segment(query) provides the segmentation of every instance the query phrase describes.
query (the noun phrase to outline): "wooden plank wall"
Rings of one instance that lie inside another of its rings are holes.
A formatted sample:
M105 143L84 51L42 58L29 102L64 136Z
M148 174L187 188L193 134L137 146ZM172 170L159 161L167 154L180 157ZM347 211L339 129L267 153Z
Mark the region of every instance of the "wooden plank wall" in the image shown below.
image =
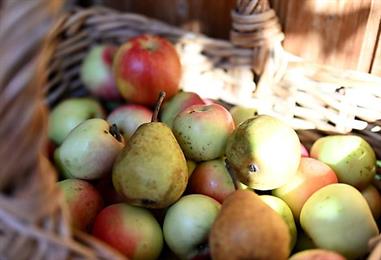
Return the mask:
M169 23L175 25L197 32L201 32L213 37L226 39L229 37L230 21L230 12L235 4L236 0L121 0L103 0L105 4L117 9L136 12L160 19Z
M333 65L340 68L346 68L369 72L381 76L381 42L380 38L381 0L270 0L272 6L276 11L279 17L286 36L284 43L286 50L304 58L322 64ZM234 7L236 0L120 0L102 0L104 4L120 10L136 12L160 19L175 25L191 30L204 33L212 37L228 39L230 27L230 10Z
M334 65L343 68L348 68L368 72L372 72L372 64L375 60L375 56L379 34L381 11L381 0L375 0L306 0L302 1L298 0L271 0L273 6L281 20L283 30L286 34L284 45L286 49L295 54L303 57L309 60L316 61L322 64Z

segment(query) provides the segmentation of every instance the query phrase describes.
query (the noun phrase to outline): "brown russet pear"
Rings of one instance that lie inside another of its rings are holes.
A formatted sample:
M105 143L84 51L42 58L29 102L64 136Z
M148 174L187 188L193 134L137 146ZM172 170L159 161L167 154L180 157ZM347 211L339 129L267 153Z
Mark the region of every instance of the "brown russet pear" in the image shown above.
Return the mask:
M237 190L227 197L223 203L220 211L212 227L209 237L209 244L211 255L213 260L221 260L225 259L234 260L243 259L284 260L288 258L290 251L290 234L286 222L256 194L252 191L248 190Z
M172 204L179 199L185 190L188 180L188 171L185 157L170 128L161 122L156 122L160 104L166 94L161 93L160 99L154 113L152 122L142 124L130 138L127 143L126 147L120 153L114 165L112 178L114 186L117 192L123 196L127 203L138 206L150 208L164 208Z
M285 184L292 176L296 174L300 161L301 155L301 145L295 130L281 120L271 116L265 115L261 115L246 120L238 126L228 140L226 148L226 155L228 162L241 182L253 189L262 190L269 190L277 188Z

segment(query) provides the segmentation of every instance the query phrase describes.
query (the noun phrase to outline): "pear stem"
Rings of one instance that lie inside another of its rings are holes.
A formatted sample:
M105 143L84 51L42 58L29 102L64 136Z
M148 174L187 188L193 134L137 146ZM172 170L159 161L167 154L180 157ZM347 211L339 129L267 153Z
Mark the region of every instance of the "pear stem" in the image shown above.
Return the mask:
M158 115L163 101L166 95L165 91L160 91L159 96L154 109L152 117L151 122L158 122Z
M226 158L225 160L225 164L228 171L232 179L234 186L235 190L240 190L241 188L241 186L237 177L234 170L231 166L228 160Z

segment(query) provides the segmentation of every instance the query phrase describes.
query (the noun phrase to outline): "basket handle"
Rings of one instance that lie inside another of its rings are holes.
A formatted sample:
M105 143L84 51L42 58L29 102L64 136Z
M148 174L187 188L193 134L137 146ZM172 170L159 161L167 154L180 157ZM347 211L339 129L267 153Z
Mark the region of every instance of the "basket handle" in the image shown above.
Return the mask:
M270 55L273 48L281 43L284 38L278 19L274 10L270 6L268 0L237 0L235 9L233 9L231 14L232 20L232 26L230 34L230 39L232 43L238 47L245 48L249 48L253 50L252 61L252 66L254 71L257 75L261 75L264 73L266 61L272 57Z

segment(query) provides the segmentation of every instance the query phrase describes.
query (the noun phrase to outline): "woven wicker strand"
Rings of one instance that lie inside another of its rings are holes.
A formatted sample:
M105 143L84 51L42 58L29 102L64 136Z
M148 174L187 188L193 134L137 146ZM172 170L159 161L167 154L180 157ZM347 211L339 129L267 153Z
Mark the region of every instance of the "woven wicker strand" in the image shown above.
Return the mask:
M69 224L63 197L56 184L56 172L42 154L45 150L47 113L43 101L42 87L45 83L45 77L48 60L54 49L53 34L49 38L44 45L43 40L52 28L54 19L61 7L60 1L37 0L35 1L7 1L3 3L0 16L0 59L2 63L0 74L0 113L1 117L0 138L2 142L0 149L0 159L2 167L0 178L0 253L2 259L66 259L71 258L98 259L125 259L104 244L77 232L75 241ZM37 55L42 48L44 53L37 58ZM16 24L17 30L13 31Z

